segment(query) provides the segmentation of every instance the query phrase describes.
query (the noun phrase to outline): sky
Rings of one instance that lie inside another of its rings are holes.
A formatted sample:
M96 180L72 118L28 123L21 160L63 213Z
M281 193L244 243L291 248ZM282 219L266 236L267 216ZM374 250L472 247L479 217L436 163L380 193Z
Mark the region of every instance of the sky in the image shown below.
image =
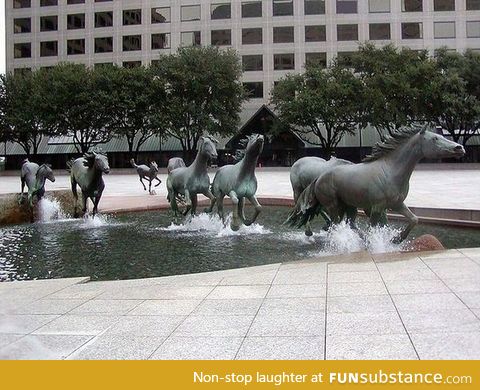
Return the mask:
M5 0L0 0L0 74L4 74L5 72L6 65L5 40Z

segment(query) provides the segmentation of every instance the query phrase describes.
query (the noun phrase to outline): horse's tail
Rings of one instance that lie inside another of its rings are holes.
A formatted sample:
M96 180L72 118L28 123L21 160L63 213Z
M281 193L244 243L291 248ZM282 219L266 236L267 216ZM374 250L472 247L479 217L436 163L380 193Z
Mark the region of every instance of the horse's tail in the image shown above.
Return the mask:
M132 158L130 161L131 164L133 168L137 168L139 166L134 162L136 161Z
M315 190L316 179L300 194L296 203L293 210L292 210L284 224L294 227L300 228L313 219L320 212L322 207L316 197Z
M66 162L66 168L69 173L71 173L72 168L74 161L73 157L72 159L71 159Z

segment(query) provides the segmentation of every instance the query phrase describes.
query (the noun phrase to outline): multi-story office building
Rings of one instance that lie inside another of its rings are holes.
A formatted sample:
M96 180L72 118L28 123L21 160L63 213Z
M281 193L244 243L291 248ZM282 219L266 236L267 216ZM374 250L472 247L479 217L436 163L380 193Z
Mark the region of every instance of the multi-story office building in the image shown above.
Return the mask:
M275 82L289 72L300 72L309 61L326 64L337 56L346 57L358 47L359 42L371 41L381 45L392 43L417 49L427 49L431 52L443 46L460 51L470 48L480 50L480 0L267 0L261 1L229 0L6 0L7 72L19 69L51 66L59 62L70 61L94 66L98 64L113 63L125 66L147 65L158 60L161 54L173 52L180 46L193 45L214 45L234 48L241 58L244 70L243 81L252 94L250 101L245 105L244 122L259 108L268 102L269 93ZM346 138L346 142L359 142Z

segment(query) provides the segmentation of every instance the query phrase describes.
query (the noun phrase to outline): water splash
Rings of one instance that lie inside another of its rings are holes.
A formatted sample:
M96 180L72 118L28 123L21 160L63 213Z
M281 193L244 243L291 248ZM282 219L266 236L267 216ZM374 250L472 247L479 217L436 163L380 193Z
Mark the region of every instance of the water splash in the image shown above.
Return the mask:
M243 235L251 235L268 234L272 232L263 226L255 223L249 226L242 225L238 231L233 231L230 226L232 218L231 213L227 216L224 223L218 215L204 213L188 218L184 223L180 224L171 223L171 225L165 228L159 228L159 230L184 233L210 233L218 237L223 237Z
M49 222L54 220L65 219L66 215L57 199L42 198L38 203L38 217L40 222Z
M107 226L115 225L117 224L109 215L103 214L98 214L92 217L90 216L85 216L82 221L82 223L80 227L84 229L97 228Z

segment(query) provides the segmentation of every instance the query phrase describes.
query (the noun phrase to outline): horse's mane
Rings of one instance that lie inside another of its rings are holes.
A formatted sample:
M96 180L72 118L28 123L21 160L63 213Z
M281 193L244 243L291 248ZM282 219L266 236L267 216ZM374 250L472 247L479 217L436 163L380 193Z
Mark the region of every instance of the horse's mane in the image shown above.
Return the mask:
M369 162L377 160L382 157L397 149L401 145L408 141L412 137L424 129L424 127L422 126L413 125L409 127L403 127L395 130L385 137L382 141L378 142L373 146L371 154L366 156L361 162Z
M106 157L105 151L104 153L103 150L99 148L97 148L89 152L85 153L83 157L85 161L84 160L84 165L89 168L93 167L95 160L96 155L102 155Z

